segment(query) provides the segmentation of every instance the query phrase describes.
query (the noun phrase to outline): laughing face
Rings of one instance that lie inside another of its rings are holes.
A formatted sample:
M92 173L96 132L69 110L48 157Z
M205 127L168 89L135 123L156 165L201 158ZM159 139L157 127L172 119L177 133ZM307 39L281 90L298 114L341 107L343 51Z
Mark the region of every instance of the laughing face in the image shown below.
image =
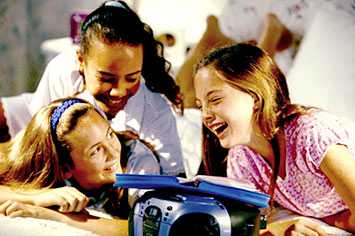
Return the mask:
M98 189L107 184L113 184L115 181L115 173L122 173L120 162L121 145L117 137L109 125L108 122L95 111L89 110L87 114L79 119L76 127L81 127L75 129L70 133L68 134L67 139L72 149L70 153L73 162L73 166L67 174L67 177L73 177L81 187L87 190L91 190Z
M196 94L196 105L201 108L204 125L215 134L218 138L222 147L226 148L230 148L236 145L243 144L248 144L251 140L254 126L253 122L254 100L252 96L233 87L221 79L222 75L218 73L210 66L199 69L194 79Z
M141 45L133 46L125 44L119 43L108 44L94 38L91 43L91 47L87 55L83 55L78 51L78 58L80 63L80 67L85 77L85 88L92 94L101 110L103 110L109 119L112 119L119 111L123 109L127 103L129 98L136 94L139 88L143 59L143 46Z

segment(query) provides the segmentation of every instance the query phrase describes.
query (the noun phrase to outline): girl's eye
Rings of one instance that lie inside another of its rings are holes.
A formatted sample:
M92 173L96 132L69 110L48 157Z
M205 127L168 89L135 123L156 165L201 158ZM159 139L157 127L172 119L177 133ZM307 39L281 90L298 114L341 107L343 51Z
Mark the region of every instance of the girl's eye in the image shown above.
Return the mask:
M209 103L216 104L221 101L221 98L219 97L215 98L213 98L209 100Z
M108 83L114 83L116 82L116 78L114 77L103 76L99 76L98 78L101 82Z
M95 157L102 149L102 147L100 146L99 146L95 147L95 149L90 153L90 157Z
M137 81L138 79L138 77L127 77L126 80L128 82L133 83Z

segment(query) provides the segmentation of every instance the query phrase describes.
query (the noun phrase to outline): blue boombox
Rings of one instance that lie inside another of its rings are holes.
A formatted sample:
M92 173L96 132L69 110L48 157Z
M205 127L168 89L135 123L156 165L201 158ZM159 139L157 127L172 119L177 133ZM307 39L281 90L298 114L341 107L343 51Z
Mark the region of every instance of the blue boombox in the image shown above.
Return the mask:
M235 235L242 236L259 235L260 223L260 212L258 208L225 199L217 199L214 197L203 196L194 194L180 193L176 193L169 191L152 191L144 194L135 204L129 218L129 236L186 236L190 235L197 236L203 235L216 236L228 236Z
M198 236L202 235L215 236L240 236L259 235L259 231L266 222L260 212L262 208L268 207L269 196L258 192L227 186L223 186L205 181L181 183L178 178L170 176L159 176L125 175L117 175L116 187L130 187L135 188L156 189L147 192L135 202L129 217L129 236Z

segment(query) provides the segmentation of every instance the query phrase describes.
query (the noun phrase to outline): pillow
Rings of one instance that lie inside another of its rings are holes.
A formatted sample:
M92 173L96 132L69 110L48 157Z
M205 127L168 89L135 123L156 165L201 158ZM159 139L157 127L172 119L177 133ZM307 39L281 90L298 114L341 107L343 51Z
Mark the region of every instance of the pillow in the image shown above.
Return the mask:
M355 85L355 40L355 10L351 13L341 8L331 7L320 7L315 16L305 35L291 69L288 74L288 81L292 102L319 107L339 115L355 120L355 101L354 97Z
M272 12L276 14L281 22L292 32L294 40L293 46L275 55L275 60L283 72L287 74L293 62L293 58L297 47L297 43L304 34L304 30L308 24L314 11L318 5L318 0L271 0L267 1L263 0L251 0L247 1L243 0L229 0L226 3L219 17L220 26L223 33L229 37L234 39L238 42L243 41L247 41L253 39L257 40L260 38L265 22L265 18L268 13Z
M238 41L244 41L252 39L257 39L260 37L265 17L269 12L275 13L283 24L293 33L297 35L303 35L306 26L310 20L314 10L319 4L319 0L271 0L267 1L263 0L251 0L247 1L243 0L228 0L226 3L219 17L222 31L224 33L228 36Z

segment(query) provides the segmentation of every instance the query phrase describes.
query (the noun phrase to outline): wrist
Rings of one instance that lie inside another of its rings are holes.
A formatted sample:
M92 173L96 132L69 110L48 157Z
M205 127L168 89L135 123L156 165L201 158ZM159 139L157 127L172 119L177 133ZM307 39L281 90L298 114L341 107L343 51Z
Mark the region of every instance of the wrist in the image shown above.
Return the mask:
M41 206L43 214L43 218L46 219L55 221L65 223L67 223L67 217L63 214L55 210L49 209Z
M35 198L34 196L30 195L23 194L23 196L21 196L22 200L19 200L23 203L32 205L36 205Z

